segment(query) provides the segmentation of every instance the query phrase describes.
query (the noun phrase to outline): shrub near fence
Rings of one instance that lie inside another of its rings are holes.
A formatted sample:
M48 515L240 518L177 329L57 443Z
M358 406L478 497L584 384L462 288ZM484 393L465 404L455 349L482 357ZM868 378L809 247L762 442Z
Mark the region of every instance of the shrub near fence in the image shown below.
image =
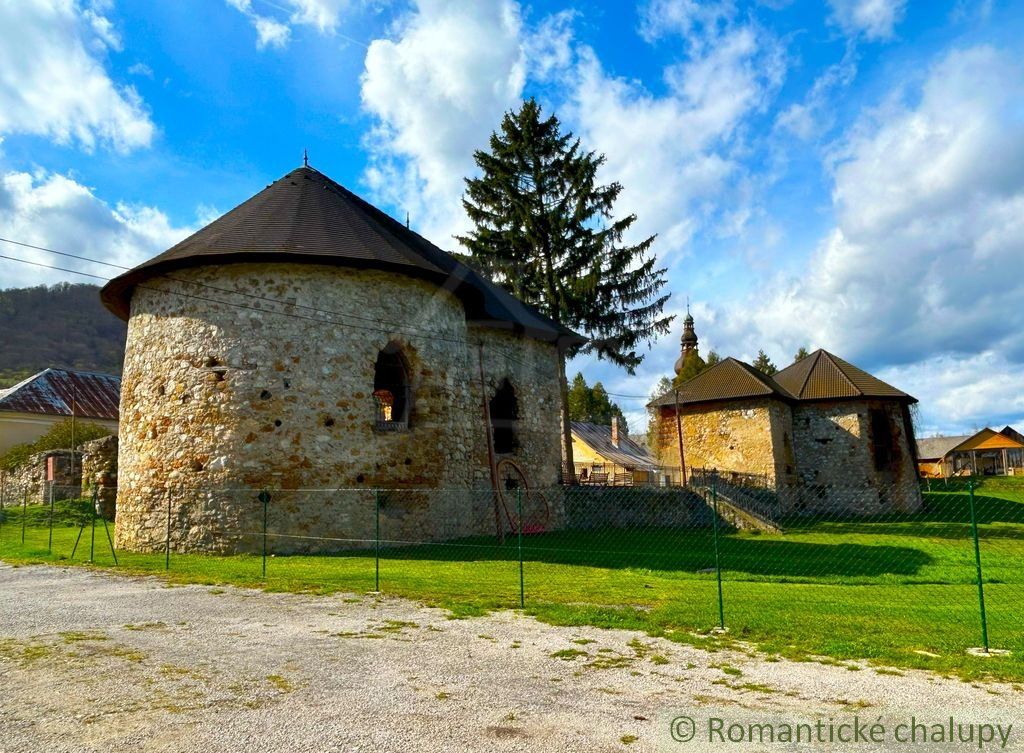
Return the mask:
M908 514L890 510L867 515L836 509L828 513L777 515L768 526L738 529L728 523L744 499L719 493L714 481L686 489L657 487L510 489L497 498L492 491L400 490L170 490L167 508L148 529L148 552L117 551L122 567L192 582L262 584L273 589L388 593L422 599L464 613L518 606L551 622L631 627L689 642L725 625L727 637L753 640L764 650L789 655L822 655L1024 681L1024 479L923 487L923 506ZM0 558L16 561L67 561L82 530L81 518L65 517L51 528L46 507L5 503L0 524ZM191 552L209 536L199 528L224 503L239 508L224 536L245 546L246 554L216 555ZM102 533L95 533L92 557L97 565L115 564ZM966 652L986 645L1012 654L984 660ZM86 560L88 549L79 547L75 561ZM541 508L548 511L543 526L537 527ZM744 486L750 495L771 492Z

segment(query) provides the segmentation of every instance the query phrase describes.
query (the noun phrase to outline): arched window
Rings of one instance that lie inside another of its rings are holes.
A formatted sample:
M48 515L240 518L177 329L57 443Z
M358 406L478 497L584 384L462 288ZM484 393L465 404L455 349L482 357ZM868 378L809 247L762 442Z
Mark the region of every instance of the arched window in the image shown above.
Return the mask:
M494 450L496 454L511 454L519 447L516 432L518 417L518 403L514 388L506 377L502 382L489 404Z
M406 429L409 425L411 395L408 369L400 348L396 343L389 343L378 355L375 366L374 385L373 395L376 403L376 429L384 431Z

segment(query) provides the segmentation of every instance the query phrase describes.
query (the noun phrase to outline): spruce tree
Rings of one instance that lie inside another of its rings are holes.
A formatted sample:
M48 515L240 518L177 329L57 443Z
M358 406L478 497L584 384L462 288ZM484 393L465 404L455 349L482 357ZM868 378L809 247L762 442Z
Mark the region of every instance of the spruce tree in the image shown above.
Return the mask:
M763 350L759 350L757 358L753 361L752 366L763 373L769 376L773 376L779 370Z
M559 377L562 397L563 452L569 474L573 469L564 360L581 352L594 354L634 373L644 357L636 349L668 331L673 317L664 315L665 268L657 268L650 252L654 235L633 244L624 242L624 236L636 221L634 213L615 219L612 209L623 188L618 182L600 184L597 174L606 157L584 149L572 132L563 132L559 120L553 115L543 118L541 106L531 97L515 112L506 112L498 131L492 134L488 151L479 150L473 154L481 176L467 179L463 204L474 229L457 240L467 248L476 266L516 297L535 306L556 322L576 330L588 338L586 344L561 352Z

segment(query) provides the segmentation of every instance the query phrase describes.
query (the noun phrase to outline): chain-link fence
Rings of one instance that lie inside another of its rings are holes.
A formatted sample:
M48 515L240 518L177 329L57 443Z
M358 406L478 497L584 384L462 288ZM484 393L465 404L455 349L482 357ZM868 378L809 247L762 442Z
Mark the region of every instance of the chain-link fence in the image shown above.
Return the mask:
M273 590L381 592L424 599L462 613L521 606L554 622L634 627L695 642L717 628L777 653L875 659L883 663L948 667L941 659L988 647L1014 652L1002 665L1024 676L1024 479L930 481L919 487L777 489L762 480L694 470L688 486L584 486L502 490L356 489L261 490L167 489L120 493L116 537L90 500L58 500L41 505L13 499L0 500L0 557L27 560L76 560L166 573L192 582L262 584Z

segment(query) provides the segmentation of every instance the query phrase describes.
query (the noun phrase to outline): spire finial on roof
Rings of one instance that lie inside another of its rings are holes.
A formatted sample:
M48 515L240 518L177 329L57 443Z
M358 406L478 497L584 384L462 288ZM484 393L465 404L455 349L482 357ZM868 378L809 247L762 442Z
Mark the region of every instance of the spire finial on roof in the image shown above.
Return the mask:
M308 167L308 153L307 149L304 148L303 153L303 159L304 167Z
M409 229L410 227L410 216L408 210L407 212L406 223L406 228Z

